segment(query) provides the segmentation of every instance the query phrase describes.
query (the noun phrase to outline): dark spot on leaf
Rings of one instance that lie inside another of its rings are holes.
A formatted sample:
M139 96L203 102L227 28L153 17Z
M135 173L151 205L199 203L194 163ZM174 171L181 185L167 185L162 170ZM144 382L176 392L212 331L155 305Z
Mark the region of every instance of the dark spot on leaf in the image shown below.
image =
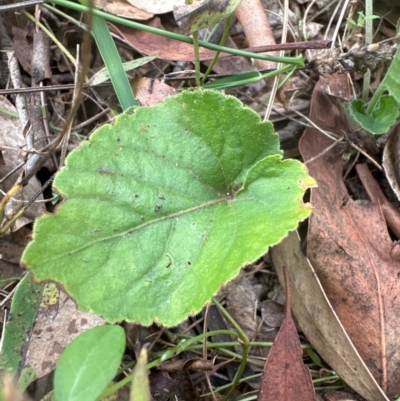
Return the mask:
M96 229L92 231L94 232L92 233L96 234L101 232L101 230L100 229Z
M119 142L120 142L120 138L116 138L116 141Z
M137 198L139 197L139 194L135 194L134 197Z
M164 206L162 205L156 205L154 209L155 211L156 212L157 212Z
M194 222L193 221L192 226L195 226L197 224Z
M190 261L186 262L189 264L187 265L191 265L191 262Z
M115 175L116 174L115 171L111 170L110 168L104 167L100 167L98 170L98 171L100 174L104 174Z
M141 216L141 220L144 221L145 220L144 216Z

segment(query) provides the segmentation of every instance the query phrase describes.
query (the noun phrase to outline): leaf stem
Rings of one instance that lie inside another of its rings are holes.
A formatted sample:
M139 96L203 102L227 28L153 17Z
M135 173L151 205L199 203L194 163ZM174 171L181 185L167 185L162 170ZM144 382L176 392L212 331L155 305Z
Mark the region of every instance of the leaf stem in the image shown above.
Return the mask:
M142 30L151 33L188 43L193 45L193 39L189 37L164 30L152 27L132 21L129 21L117 16L109 14L100 10L94 9L93 11L93 15L100 17L108 21L136 29ZM212 50L250 58L259 59L290 64L298 66L304 66L303 56L291 57L267 56L267 55L249 52L218 45L199 40L199 46ZM88 12L90 8L67 0L48 0L49 2L81 12Z
M192 338L182 341L170 350L165 351L161 357L151 362L147 365L147 368L150 369L171 358L186 350L189 346L195 342L198 342L205 338L213 336L220 334L226 334L231 335L237 337L237 333L232 330L214 330L216 331L207 332ZM117 383L107 388L101 395L97 400L100 400L116 392L116 391L132 381L133 373L123 379Z
M195 67L195 78L196 86L199 88L201 86L200 75L200 63L199 44L198 31L195 31L191 34L193 34L194 55L195 57L194 61Z
M214 297L213 301L216 306L224 316L233 326L237 331L239 337L242 342L242 359L238 370L237 371L233 381L232 386L222 401L228 401L230 397L233 393L243 374L247 363L247 359L250 347L250 342L248 337L237 323L232 317L222 306Z
M229 33L229 31L231 24L232 19L232 15L230 15L226 20L224 28L224 31L220 41L219 45L223 46L225 43ZM217 51L213 58L204 75L201 81L202 86L203 85L208 76L211 72L216 63L221 52Z

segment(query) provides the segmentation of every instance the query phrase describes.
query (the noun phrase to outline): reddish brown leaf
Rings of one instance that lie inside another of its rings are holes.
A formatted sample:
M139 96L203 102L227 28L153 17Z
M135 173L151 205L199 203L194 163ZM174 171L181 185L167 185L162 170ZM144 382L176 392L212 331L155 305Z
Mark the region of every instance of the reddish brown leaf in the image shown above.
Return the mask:
M133 91L134 89L135 98L139 101L142 106L151 106L156 105L164 101L166 97L173 95L177 93L174 88L162 82L145 77L137 78L132 79L131 84Z
M289 281L286 269L284 267L286 301L284 321L271 349L265 364L261 386L258 401L312 401L317 400L309 371L304 365L302 359L302 350L299 338L291 314Z
M310 219L307 252L309 258L331 303L357 350L378 382L389 397L394 396L400 392L400 354L399 350L400 332L400 264L394 251L395 244L391 241L379 202L358 202L351 198L342 179L344 164L338 145L323 153L334 142L314 128L307 129L300 143L300 150L305 161L315 158L308 166L310 173L318 182L318 188L312 191L311 201L315 209ZM341 136L348 132L339 112L328 97L326 92L343 97L350 97L351 91L346 74L332 76L321 77L314 91L310 118L321 128Z
M143 31L134 29L120 25L110 25L113 31L117 32L137 50L141 53L149 55L158 55L158 58L167 60L194 61L194 54L193 45ZM147 23L149 26L161 29L164 29L159 18L155 17ZM212 56L215 53L201 47L200 52L200 59L203 59L205 53L210 59L210 52Z

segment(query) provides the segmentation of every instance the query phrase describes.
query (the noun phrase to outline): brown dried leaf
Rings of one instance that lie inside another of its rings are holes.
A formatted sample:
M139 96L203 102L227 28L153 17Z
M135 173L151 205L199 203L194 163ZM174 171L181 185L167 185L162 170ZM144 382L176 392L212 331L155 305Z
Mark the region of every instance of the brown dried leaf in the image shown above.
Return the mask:
M333 142L314 128L307 128L300 143L300 150L305 161L320 155L308 165L311 175L317 180L319 187L312 191L311 200L314 206L314 212L310 219L307 254L317 274L328 297L353 343L383 390L390 397L400 393L400 354L399 350L400 326L397 319L400 314L400 263L392 258L392 252L394 245L389 236L379 203L360 203L350 198L342 178L344 163L339 152L334 148L322 155L323 151ZM340 115L321 88L328 86L333 94L349 91L345 75L322 77L315 87L311 109L311 119L320 127L340 135L343 129L343 122Z
M104 319L89 312L82 312L78 310L74 301L70 298L62 290L58 290L59 292L58 298L56 292L51 294L45 292L43 297L42 302L38 310L37 315L32 331L24 366L25 367L29 366L35 369L37 379L44 376L54 369L61 353L70 342L80 334L89 329L104 324Z
M283 323L271 349L265 364L258 401L311 401L317 401L309 370L303 365L301 344L291 314L291 302L289 280L288 272L284 266L286 297L285 315Z
M386 143L383 154L383 165L385 172L387 178L392 188L399 200L400 200L400 124L396 124L391 130L390 134Z
M227 304L226 309L232 317L243 330L250 339L255 339L258 329L258 323L256 311L256 305L257 299L253 287L246 276L242 275L234 289L227 294L226 299Z
M164 83L157 80L152 79L144 77L140 78L139 77L132 80L131 83L132 89L134 90L135 98L139 101L142 106L151 106L156 105L164 101L166 97L173 95L177 93L175 89Z
M370 199L374 203L379 204L384 217L388 226L392 231L395 236L400 240L400 213L398 209L387 199L378 183L373 176L369 170L368 165L364 163L362 164L356 164L356 170L358 175Z
M29 43L27 36L28 36L28 32L13 25L12 32L13 35L12 44L15 55L25 71L31 74L32 49L33 45Z
M273 327L280 327L282 324L284 316L284 306L273 300L269 299L262 302L261 307L261 313L263 320L268 326Z
M323 359L345 380L347 384L369 401L389 401L386 397L365 365L344 329L325 294L320 282L307 258L301 253L299 237L296 232L291 232L281 243L271 249L271 253L273 264L278 274L281 283L283 283L283 266L288 266L293 312L304 334Z
M143 10L149 13L156 14L161 14L169 12L173 10L174 6L185 5L185 0L128 0L130 4L131 4L141 10Z
M119 34L133 47L138 51L146 55L152 55L157 54L159 59L170 60L188 61L190 62L194 60L194 52L193 45L168 38L140 30L133 29L119 25L111 25L112 30ZM208 60L212 58L215 52L202 48L199 49L200 56L200 60ZM159 18L156 17L147 22L147 25L161 29L164 29Z
M109 2L102 0L94 0L94 4L98 7L102 9L111 14L130 19L139 20L147 20L153 17L153 13L150 13L138 8L126 1L122 0L113 0Z

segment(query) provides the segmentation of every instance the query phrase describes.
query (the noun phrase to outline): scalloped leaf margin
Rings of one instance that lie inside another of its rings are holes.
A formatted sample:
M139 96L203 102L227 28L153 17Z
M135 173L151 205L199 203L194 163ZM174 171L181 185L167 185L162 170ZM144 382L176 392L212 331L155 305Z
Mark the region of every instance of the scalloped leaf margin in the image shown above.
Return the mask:
M105 125L96 130L87 141L69 155L65 166L55 179L54 186L66 199L52 215L45 215L35 223L33 239L24 252L22 262L34 275L37 281L51 280L60 283L81 308L103 316L109 322L125 320L147 325L155 322L168 326L176 325L189 315L197 313L222 286L238 274L241 267L254 261L283 238L311 213L311 206L302 202L305 190L315 185L315 181L307 174L305 166L296 160L282 160L278 137L270 122L262 122L258 115L235 98L211 91L194 91L167 98L162 105L138 108L132 115L124 114L118 117L113 125Z

